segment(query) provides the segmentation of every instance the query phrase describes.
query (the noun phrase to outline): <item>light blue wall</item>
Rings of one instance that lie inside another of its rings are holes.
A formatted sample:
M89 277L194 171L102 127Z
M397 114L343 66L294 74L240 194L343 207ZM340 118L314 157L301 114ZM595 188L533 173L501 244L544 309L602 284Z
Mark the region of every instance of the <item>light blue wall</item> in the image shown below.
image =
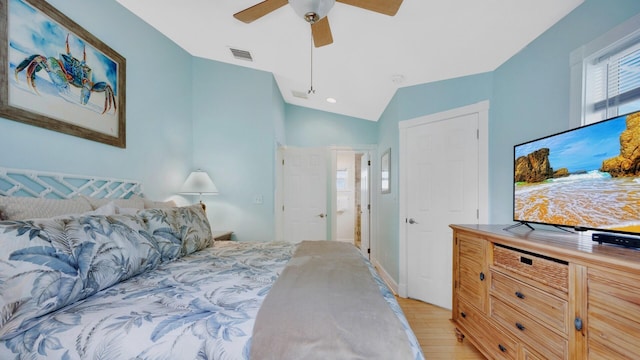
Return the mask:
M286 127L287 145L305 147L315 147L336 145L343 146L351 146L377 144L377 138L378 126L376 122L336 114L287 104L286 107L286 118L285 123Z
M123 149L0 118L0 166L134 179L144 181L146 194L155 199L164 199L172 196L184 180L190 167L192 155L192 114L190 97L192 77L190 55L114 1L94 0L49 0L51 4L126 58L127 75L126 124L127 148Z
M278 141L285 141L284 126L284 102L270 73L194 57L192 65L195 76L193 83L193 129L194 167L201 168L209 173L221 194L217 196L203 198L213 230L233 230L237 240L268 241L273 240L275 235L274 203L276 146ZM262 204L255 204L255 197L262 197Z
M509 223L512 219L512 195L513 145L569 129L570 79L569 59L572 51L602 35L614 27L640 12L640 0L586 0L583 4L513 57L494 72L493 100L491 104L489 127L490 221L496 223Z
M399 179L399 122L405 120L440 112L490 99L492 86L492 73L483 73L449 80L413 86L399 89L379 120L379 127L378 148L380 153L391 147L391 179ZM398 181L391 180L391 193L380 195L378 223L379 238L377 243L372 250L373 255L393 278L398 282L399 260L399 216Z
M274 235L273 199L275 150L278 143L286 143L284 101L271 74L193 57L164 36L114 1L92 0L57 0L50 3L121 54L127 60L126 89L127 148L123 149L0 118L0 166L135 179L143 181L147 197L163 200L172 197L182 204L198 201L196 197L183 197L176 194L189 172L198 167L208 171L220 189L220 196L202 198L209 206L209 216L214 229L233 229L239 239L272 240ZM255 196L262 196L262 205L253 204ZM85 9L92 9L90 17Z
M378 131L378 126L377 122L302 107L294 105L286 104L286 127L287 145L297 147L346 147L358 150L368 149L377 143ZM331 209L335 200L332 197L332 191L327 189L327 209ZM327 234L331 234L334 220L330 215L327 219Z
M511 218L512 145L565 129L569 126L569 53L639 12L640 0L589 0L493 72L399 89L378 123L336 115L285 104L271 74L193 57L113 0L49 0L53 5L121 54L127 59L127 149L121 149L0 118L0 166L25 168L138 179L144 181L146 194L159 200L174 195L190 170L200 166L209 172L220 189L220 196L205 198L214 228L234 230L240 239L271 240L274 234L273 202L275 149L278 143L301 146L351 145L378 144L379 151L392 148L392 178L398 179L398 122L490 99L490 221L509 222ZM392 193L381 197L379 205L379 243L372 251L393 278L398 279L398 181L392 183ZM256 196L262 196L264 202L260 206L253 203Z
M640 12L640 0L587 0L583 4L498 68L494 72L400 89L385 111L379 122L379 151L392 147L392 178L398 178L398 121L447 110L485 100L490 100L489 128L490 223L509 223L512 218L512 193L513 145L528 140L565 130L569 127L569 87L570 75L569 56L571 52ZM398 187L396 181L392 186L392 194L381 196L380 207L379 228L380 238L379 247L372 250L383 266L394 279L398 280Z

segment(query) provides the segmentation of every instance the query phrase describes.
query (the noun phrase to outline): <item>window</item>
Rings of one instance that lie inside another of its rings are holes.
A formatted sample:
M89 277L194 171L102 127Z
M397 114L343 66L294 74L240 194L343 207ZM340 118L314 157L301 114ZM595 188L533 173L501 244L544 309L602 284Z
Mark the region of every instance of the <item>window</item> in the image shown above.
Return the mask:
M571 123L572 127L589 124L634 111L640 110L640 16L636 16L588 44L571 53L572 65L572 89Z
M338 169L336 172L336 190L339 191L349 190L348 183L348 170L346 169Z
M584 103L585 123L591 123L640 109L640 43L634 43L621 50L616 50L612 53L599 58L586 64L585 78L584 82L586 86Z

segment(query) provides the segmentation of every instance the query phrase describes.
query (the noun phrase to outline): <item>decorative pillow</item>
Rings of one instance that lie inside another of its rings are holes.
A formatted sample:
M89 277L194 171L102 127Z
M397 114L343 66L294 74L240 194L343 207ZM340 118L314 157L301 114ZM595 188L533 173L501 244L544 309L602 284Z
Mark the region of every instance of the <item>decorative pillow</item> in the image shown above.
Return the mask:
M180 215L179 218L181 222L184 233L182 240L182 255L187 255L197 251L199 251L213 245L213 238L211 228L205 211L200 204L196 204L186 207L177 208Z
M173 207L177 207L177 205L173 200L162 202L164 201L154 201L144 198L143 197L144 207L146 209L169 208Z
M119 207L125 208L129 208L144 209L144 201L140 196L134 195L127 199L112 199L108 198L102 199L94 198L83 196L90 204L93 210L98 208L109 203L109 202L113 202Z
M36 318L84 298L125 279L157 266L160 258L157 246L143 228L144 224L140 218L120 215L108 216L91 215L85 216L50 219L0 222L0 336L0 340L8 339L36 324Z
M66 199L54 199L5 196L0 196L0 207L6 219L15 220L21 220L39 218L50 218L56 216L75 214L79 214L94 210L88 202L82 198Z
M171 224L176 224L176 220L168 218L175 215L174 211L168 214L161 209L150 209L148 210L141 210L138 214L145 222L148 233L153 236L161 254L161 261L163 262L175 260L181 256L181 249L182 243L179 229L173 228Z
M211 245L213 241L211 229L205 212L199 204L185 207L164 208L156 209L148 209L138 212L138 216L141 216L147 224L147 229L154 237L160 249L163 261L175 259L203 249Z
M116 204L116 211L118 214L131 215L136 215L139 211L143 211L141 209L133 208L128 208L118 207Z
M113 215L118 214L117 210L119 209L115 203L116 202L111 201L106 204L101 206L94 210L81 214L82 215Z

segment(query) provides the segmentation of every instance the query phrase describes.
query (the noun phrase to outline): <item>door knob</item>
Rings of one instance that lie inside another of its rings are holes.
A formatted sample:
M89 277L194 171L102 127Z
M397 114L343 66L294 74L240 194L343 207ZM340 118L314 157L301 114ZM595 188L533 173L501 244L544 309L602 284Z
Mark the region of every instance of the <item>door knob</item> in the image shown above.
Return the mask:
M326 215L322 213L316 216L319 216L320 218L324 218Z
M417 222L412 218L411 218L408 220L409 224L417 224Z

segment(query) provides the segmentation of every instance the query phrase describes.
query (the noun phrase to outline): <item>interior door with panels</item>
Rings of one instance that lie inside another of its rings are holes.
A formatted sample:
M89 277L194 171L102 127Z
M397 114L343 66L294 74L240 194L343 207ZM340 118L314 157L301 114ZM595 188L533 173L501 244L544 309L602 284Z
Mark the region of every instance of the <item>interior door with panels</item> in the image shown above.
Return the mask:
M283 225L284 241L293 242L299 242L305 240L327 240L327 150L323 148L286 148L283 153Z

